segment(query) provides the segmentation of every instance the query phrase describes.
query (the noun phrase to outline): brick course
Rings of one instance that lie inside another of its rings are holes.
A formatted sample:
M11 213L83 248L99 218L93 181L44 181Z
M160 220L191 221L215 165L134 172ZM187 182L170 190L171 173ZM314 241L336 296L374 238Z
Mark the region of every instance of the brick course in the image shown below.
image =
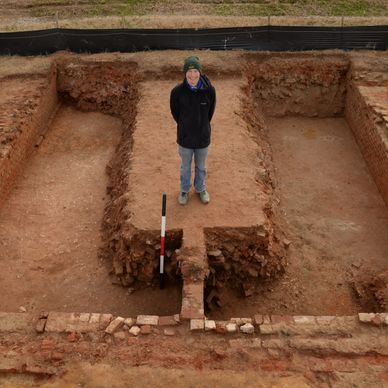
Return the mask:
M350 81L346 98L345 115L367 164L385 203L388 207L388 108L387 104L388 98L388 86L362 86Z

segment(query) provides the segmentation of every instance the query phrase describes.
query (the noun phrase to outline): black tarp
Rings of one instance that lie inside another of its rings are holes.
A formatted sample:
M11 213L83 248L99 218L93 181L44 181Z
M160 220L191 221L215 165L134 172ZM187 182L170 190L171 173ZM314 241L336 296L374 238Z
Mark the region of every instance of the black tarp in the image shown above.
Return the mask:
M176 49L180 50L195 49L229 50L234 49L243 49L257 51L295 51L337 49L350 50L357 49L380 50L387 50L388 44L388 26L327 27L268 26L257 27L220 28L212 29L58 29L5 33L0 33L0 55L35 55L52 53L61 50L96 53L103 52L133 52L138 51Z

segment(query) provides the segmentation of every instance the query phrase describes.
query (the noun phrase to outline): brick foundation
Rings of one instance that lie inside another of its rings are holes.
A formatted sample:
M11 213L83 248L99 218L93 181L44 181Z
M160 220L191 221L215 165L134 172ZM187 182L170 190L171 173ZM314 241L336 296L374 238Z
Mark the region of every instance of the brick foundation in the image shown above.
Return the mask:
M354 133L356 140L385 202L388 206L388 111L387 105L388 97L388 86L362 86L352 82L349 85L346 101L345 114L346 118Z

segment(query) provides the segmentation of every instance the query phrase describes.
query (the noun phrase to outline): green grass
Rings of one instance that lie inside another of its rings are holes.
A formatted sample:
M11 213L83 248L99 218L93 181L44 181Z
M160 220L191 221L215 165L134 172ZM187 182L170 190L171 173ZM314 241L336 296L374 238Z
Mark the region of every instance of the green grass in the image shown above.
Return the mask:
M28 7L31 16L39 17L55 15L57 11L61 17L82 16L94 16L98 17L111 15L124 16L162 14L166 15L175 13L184 14L199 14L229 16L322 16L388 16L388 0L338 0L334 1L326 0L243 0L236 2L228 0L149 0L31 0ZM18 9L18 2L15 2L14 8Z
M358 0L350 2L345 0L335 2L332 6L333 15L337 15L360 16L369 16L371 11L377 14L384 12L384 7L386 12L387 6L376 4L373 6L373 10L371 10L370 4L365 0Z

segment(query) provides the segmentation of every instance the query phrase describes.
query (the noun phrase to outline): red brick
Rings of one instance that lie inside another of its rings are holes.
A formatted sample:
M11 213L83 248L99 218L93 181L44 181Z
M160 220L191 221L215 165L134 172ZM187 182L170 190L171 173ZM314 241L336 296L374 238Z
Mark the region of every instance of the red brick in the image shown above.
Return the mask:
M227 321L216 321L216 327L215 331L216 333L225 334L227 332L226 327Z
M290 369L290 363L287 362L282 360L276 360L270 359L268 360L262 360L259 364L260 369L264 371L271 372L282 372L286 371Z
M282 323L289 324L293 324L294 322L293 316L289 315L272 315L270 316L272 324Z
M174 316L160 316L159 318L158 325L161 326L174 326L178 324L175 319Z
M54 340L50 338L45 338L47 339L43 339L40 347L42 351L47 350L51 350L55 348L55 344L56 344L55 340Z
M141 331L139 332L142 334L150 334L152 333L152 329L150 325L144 325L140 327Z
M59 361L63 359L64 357L65 356L61 353L57 352L53 351L55 352L52 352L51 357L52 360Z

